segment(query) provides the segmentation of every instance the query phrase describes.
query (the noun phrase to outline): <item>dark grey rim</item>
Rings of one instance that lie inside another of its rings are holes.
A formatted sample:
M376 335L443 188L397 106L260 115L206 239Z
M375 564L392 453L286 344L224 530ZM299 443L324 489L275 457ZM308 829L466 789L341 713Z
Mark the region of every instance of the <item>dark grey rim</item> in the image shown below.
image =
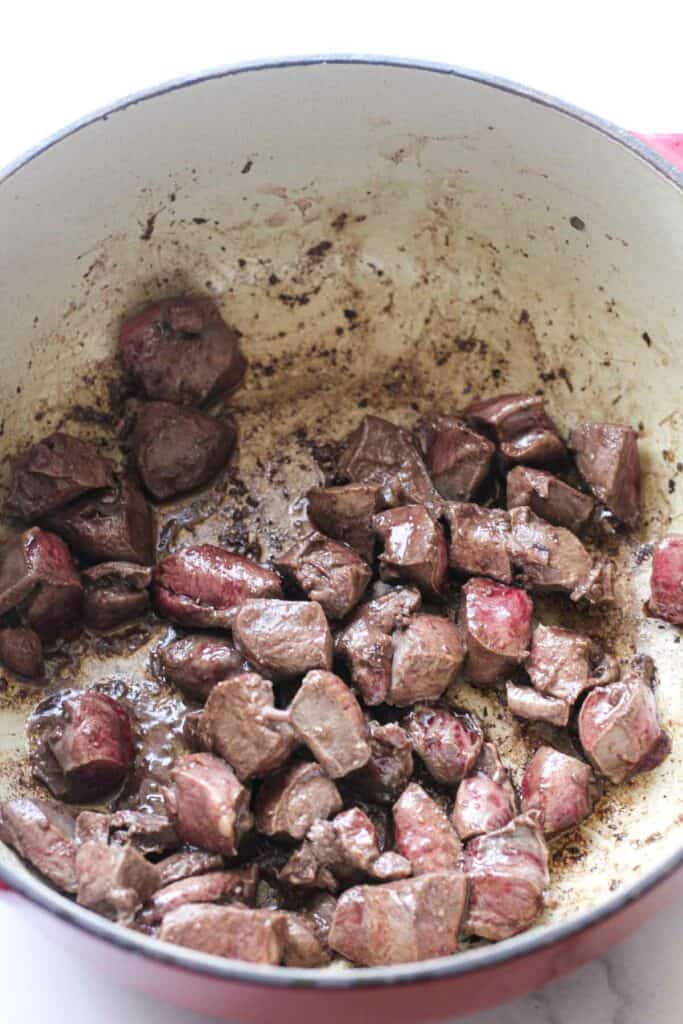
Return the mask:
M0 879L14 890L62 920L125 951L146 956L161 963L233 982L292 988L347 989L413 983L472 974L527 956L585 931L620 912L672 876L683 864L683 846L645 877L597 906L557 925L531 931L504 942L439 960L385 968L369 968L340 972L327 972L314 969L261 967L197 954L120 928L69 901L28 872L0 863ZM234 65L173 80L159 87L141 91L97 111L57 132L0 171L0 185L5 184L22 168L60 142L87 127L149 99L210 80L251 72L327 64L384 66L454 76L507 92L557 111L595 129L643 159L683 191L683 173L624 129L553 97L500 78L453 66L426 61L367 55L333 54L260 61Z

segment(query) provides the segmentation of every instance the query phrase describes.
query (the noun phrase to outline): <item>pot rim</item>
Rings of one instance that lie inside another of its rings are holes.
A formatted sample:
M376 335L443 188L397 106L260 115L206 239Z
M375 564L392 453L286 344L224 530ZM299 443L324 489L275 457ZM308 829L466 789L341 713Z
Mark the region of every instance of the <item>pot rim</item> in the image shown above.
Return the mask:
M139 954L164 964L226 981L279 988L346 990L448 979L493 968L504 963L512 962L579 934L621 912L683 867L683 845L654 869L594 907L555 924L532 929L507 940L446 957L402 965L336 971L307 968L261 966L198 953L123 928L71 902L32 873L0 863L0 881L53 915L98 939L111 943L124 952ZM133 93L81 118L43 140L0 170L0 186L7 184L17 172L56 145L85 128L147 100L208 81L245 73L329 64L389 67L454 76L512 94L559 112L594 129L637 155L683 192L683 173L625 129L554 97L503 78L452 65L416 59L373 55L336 54L297 56L238 63L173 79L160 85Z

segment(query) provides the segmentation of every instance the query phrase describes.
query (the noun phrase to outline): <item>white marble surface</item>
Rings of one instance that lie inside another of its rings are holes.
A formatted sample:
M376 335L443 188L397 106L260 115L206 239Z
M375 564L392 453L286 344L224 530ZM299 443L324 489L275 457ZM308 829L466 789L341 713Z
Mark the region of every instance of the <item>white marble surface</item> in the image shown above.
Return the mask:
M645 131L683 131L677 6L668 0L651 0L645 7L580 0L561 10L539 0L463 5L431 0L401 10L390 0L350 0L337 5L304 0L233 5L195 0L190 10L185 3L121 0L109 10L91 3L66 1L52 5L13 4L3 11L2 33L0 167L60 127L121 96L177 76L231 62L287 54L331 52L380 53L450 62L508 77L562 97L628 127ZM537 993L466 1020L466 1024L674 1024L683 1018L683 974L679 968L683 931L683 904L678 902L605 957ZM42 1024L46 1019L73 1024L158 1024L199 1024L204 1018L174 1010L114 986L37 933L23 918L17 904L0 897L0 1021L4 1024Z
M678 901L605 956L533 994L482 1013L461 1018L459 1024L678 1024L683 1018L683 975L680 967L683 942L683 901ZM209 1024L209 1018L168 1007L135 992L122 990L99 973L84 968L68 951L53 945L22 917L20 905L0 898L0 1020L5 1024L44 1024L45 1020L82 1024Z

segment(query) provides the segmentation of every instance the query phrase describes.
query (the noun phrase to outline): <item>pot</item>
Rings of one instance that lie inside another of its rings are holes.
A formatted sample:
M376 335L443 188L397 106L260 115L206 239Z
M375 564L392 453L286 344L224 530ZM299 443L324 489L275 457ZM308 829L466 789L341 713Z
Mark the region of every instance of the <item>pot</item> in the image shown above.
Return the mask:
M673 754L660 768L608 793L588 822L553 845L551 899L537 927L504 943L470 948L451 958L382 969L324 970L269 968L207 957L120 928L60 897L0 845L0 876L44 928L73 945L75 954L162 998L228 1019L297 1021L358 1019L413 1021L467 1013L534 988L604 951L682 887L680 631L641 615L648 590L648 542L682 523L681 392L683 176L640 141L596 118L512 84L443 66L336 56L230 68L130 98L62 132L8 169L0 186L0 216L4 229L0 299L3 316L2 455L62 424L86 437L105 437L118 324L126 311L151 299L185 290L208 292L242 333L251 373L232 403L241 428L240 476L258 500L252 525L264 538L263 556L278 548L287 521L302 512L295 497L319 479L326 444L343 436L367 410L407 423L432 405L455 409L477 393L541 389L565 432L580 418L606 418L639 426L644 469L643 524L637 536L615 543L620 613L592 613L588 627L617 653L648 652L657 661L659 713L673 740ZM11 681L0 702L0 797L28 789L23 721L41 694ZM481 714L517 778L531 750L529 738L490 695L463 688L462 703ZM144 643L130 659L114 652L64 661L60 683L123 674L145 678L147 652ZM192 536L214 541L227 524L209 509Z

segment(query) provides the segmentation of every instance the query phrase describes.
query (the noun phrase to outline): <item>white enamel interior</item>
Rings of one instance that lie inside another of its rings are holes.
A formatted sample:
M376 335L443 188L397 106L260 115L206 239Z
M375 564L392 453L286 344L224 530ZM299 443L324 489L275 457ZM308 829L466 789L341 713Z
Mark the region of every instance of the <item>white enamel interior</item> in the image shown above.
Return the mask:
M602 131L538 102L482 83L434 71L375 65L321 64L265 69L207 80L128 106L66 137L24 165L0 186L1 452L46 433L70 404L102 402L120 317L142 301L186 289L210 292L242 334L251 363L274 366L271 375L253 371L234 401L242 432L241 474L270 521L273 544L288 534L290 502L319 474L311 457L297 449L296 464L277 463L274 494L256 463L259 454L292 453L291 430L303 424L320 441L342 437L362 414L357 402L404 423L432 405L457 409L474 393L543 388L551 411L565 430L584 416L641 425L645 516L639 536L620 546L619 612L591 614L589 627L623 654L636 649L652 653L658 665L657 697L663 722L674 738L671 758L655 772L607 793L598 813L557 846L546 923L592 906L661 863L681 842L682 648L679 631L641 616L650 562L636 563L635 546L683 524L682 393L683 192L657 169ZM22 718L39 695L11 682L0 706L0 794L27 788ZM461 688L456 699L482 711L518 777L530 743L496 700ZM89 661L81 677L115 671L111 663ZM323 240L333 245L318 262L306 253ZM210 518L197 535L215 538L216 521ZM552 370L565 368L574 391ZM77 427L86 437L98 434L97 426ZM132 670L146 674L142 655Z

